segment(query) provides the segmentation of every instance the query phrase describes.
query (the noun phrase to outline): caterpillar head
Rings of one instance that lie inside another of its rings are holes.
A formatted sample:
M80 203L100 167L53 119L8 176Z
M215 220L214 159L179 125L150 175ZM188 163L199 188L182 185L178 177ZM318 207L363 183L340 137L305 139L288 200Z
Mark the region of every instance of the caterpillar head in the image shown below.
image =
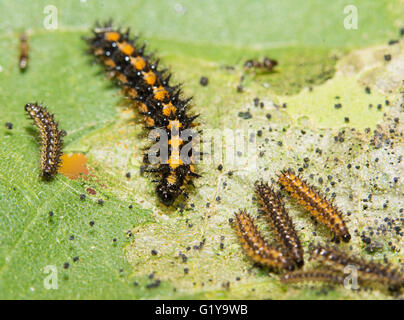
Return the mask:
M171 184L166 180L165 179L157 186L156 191L159 198L162 203L167 206L170 206L180 194L182 189L175 184Z

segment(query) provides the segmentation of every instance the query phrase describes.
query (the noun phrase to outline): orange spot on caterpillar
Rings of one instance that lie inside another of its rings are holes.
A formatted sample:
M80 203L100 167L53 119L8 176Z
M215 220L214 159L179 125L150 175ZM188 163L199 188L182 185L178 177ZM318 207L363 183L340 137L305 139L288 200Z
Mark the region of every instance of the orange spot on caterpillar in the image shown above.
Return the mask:
M142 70L144 69L146 65L146 61L143 58L139 57L130 57L131 64L138 70Z
M175 184L177 180L177 178L174 172L172 172L167 178L167 180L170 184L175 185Z
M150 117L145 117L145 122L148 127L153 127L155 124L154 120Z
M278 240L281 244L284 250L296 264L299 267L303 266L304 262L303 255L303 248L292 221L281 199L267 183L259 182L255 182L255 189L258 196L258 201L261 206L261 208L265 213L265 217L269 222L276 234Z
M176 114L177 108L170 102L167 104L163 104L163 109L162 111L164 115L168 117Z
M116 66L115 62L111 59L105 59L104 62L105 65L112 68L115 68Z
M139 112L144 113L146 113L148 110L147 106L143 103L137 103Z
M129 56L133 54L135 50L133 46L127 42L118 42L117 45L122 53Z
M126 82L127 84L128 80L126 76L124 74L116 72L115 75L116 79L119 81L120 81L125 84Z
M177 121L179 120L169 120L169 125L168 123L167 129L174 131L178 131L182 126L182 124Z
M157 78L155 74L151 71L147 72L143 72L143 76L145 81L146 81L146 83L150 85L154 85L156 82Z
M110 32L106 32L105 35L105 39L108 41L118 41L120 38L120 33L112 31Z
M160 101L164 100L164 98L169 96L168 92L164 89L165 88L161 86L153 89L154 93L154 97L155 99Z
M62 158L62 164L58 171L60 173L72 180L76 180L77 179L82 175L88 175L89 171L86 165L88 160L86 156L84 154L78 153L73 153L75 154L67 155L63 155Z
M44 106L33 103L29 103L25 105L25 110L38 128L41 136L41 161L42 177L45 179L50 179L57 171L60 165L61 161L63 142L62 138L66 135L66 131L58 129L58 123L54 121L54 116L48 112Z
M310 186L298 176L295 175L292 171L288 170L289 171L283 171L279 176L278 183L289 192L292 197L301 205L318 221L330 229L339 237L341 237L343 241L348 242L351 238L347 227L343 219L342 214L334 205L317 191L314 187Z
M173 136L168 142L169 146L170 144L172 148L172 150L179 150L179 148L183 142L179 137L178 134L177 136Z
M171 169L175 169L184 163L182 161L180 158L180 155L178 150L174 150L170 156L168 160L168 163L171 168Z
M249 214L242 210L240 210L235 216L234 224L237 232L238 237L244 249L250 258L255 262L267 267L274 268L293 270L293 265L291 262L282 252L271 247L261 235L256 227L252 218Z

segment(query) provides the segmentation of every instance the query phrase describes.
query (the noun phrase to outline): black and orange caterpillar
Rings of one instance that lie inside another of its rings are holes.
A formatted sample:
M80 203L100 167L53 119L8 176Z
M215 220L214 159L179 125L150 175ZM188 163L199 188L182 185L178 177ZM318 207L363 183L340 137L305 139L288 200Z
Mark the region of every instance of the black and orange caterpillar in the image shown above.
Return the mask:
M49 113L45 107L36 103L29 103L25 105L25 110L30 118L34 121L34 123L39 129L41 137L41 161L42 177L47 180L56 174L61 162L62 149L63 145L62 137L66 135L66 131L58 129L58 123L54 121L54 115Z
M155 155L159 159L157 163L150 161L150 154L144 158L146 165L144 171L153 173L158 177L156 191L160 201L169 207L184 190L186 185L192 182L192 177L199 177L194 168L195 159L198 154L192 148L193 138L197 133L191 129L195 126L193 122L199 115L187 116L187 108L191 99L183 99L179 86L173 86L169 84L170 75L164 70L158 70L158 60L153 61L151 56L145 54L145 45L139 45L135 38L130 38L129 31L123 32L118 29L113 28L111 22L104 25L97 25L93 30L93 37L87 40L90 46L90 50L115 78L127 97L135 101L135 105L143 116L146 127L150 130L157 129L164 130L167 140L167 154L162 154L158 150ZM159 140L162 141L160 132Z
M244 210L241 210L235 214L234 225L236 229L238 237L244 249L253 261L263 266L278 269L285 269L290 271L294 269L294 265L291 259L281 251L274 248L264 239L255 225L252 217Z
M336 270L342 271L345 267L350 266L355 267L358 273L358 280L372 283L376 282L387 285L389 286L391 290L400 290L404 285L404 278L399 270L394 268L390 265L385 266L379 263L369 262L357 256L352 256L335 248L319 245L314 245L311 249L310 255L312 259L319 261L324 265L328 266Z
M281 244L284 252L288 254L298 267L302 267L304 263L303 254L303 249L293 223L280 197L267 183L260 182L256 181L255 186L256 193L258 197L258 201L265 216L276 233L278 240Z
M296 199L298 203L302 205L315 219L333 231L336 236L341 238L345 242L349 242L351 238L350 234L343 218L342 214L335 205L334 205L328 200L318 191L314 187L310 186L298 176L294 174L290 169L285 171L282 171L278 178L278 183L289 192L292 197Z

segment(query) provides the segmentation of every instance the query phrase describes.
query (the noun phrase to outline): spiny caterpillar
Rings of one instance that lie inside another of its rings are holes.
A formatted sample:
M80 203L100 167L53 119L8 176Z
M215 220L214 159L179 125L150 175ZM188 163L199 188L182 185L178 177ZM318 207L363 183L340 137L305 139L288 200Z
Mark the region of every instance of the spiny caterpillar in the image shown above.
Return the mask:
M128 31L123 33L118 29L114 29L110 22L103 26L97 25L93 32L94 36L87 40L90 45L91 52L101 61L123 89L124 95L133 100L144 120L146 127L150 130L154 129L163 130L167 138L167 154L162 154L161 150L152 155L158 158L157 164L151 161L150 154L144 157L146 165L145 172L151 172L158 176L156 191L161 202L168 206L172 204L178 196L182 194L186 184L192 184L192 177L201 177L195 172L194 165L197 153L191 148L196 132L191 130L195 125L193 122L199 115L187 116L187 109L190 99L181 99L182 93L178 86L172 86L168 83L171 75L164 70L158 70L158 61L152 61L151 55L145 55L145 46L137 43L135 38L131 38ZM160 132L159 141L164 141Z
M316 220L323 224L334 232L336 236L341 237L344 242L349 242L351 236L343 219L342 214L335 206L313 187L309 185L298 176L295 175L290 169L281 173L278 178L278 183L289 192L291 196L297 200Z
M240 241L244 249L254 262L267 267L274 268L293 270L294 268L293 264L289 258L280 251L271 247L261 235L254 223L253 219L249 214L242 210L235 214L235 227Z
M19 67L21 71L25 71L28 65L28 50L29 50L27 34L23 33L20 36L20 52L19 63Z
M376 282L389 285L392 290L397 290L404 286L404 279L399 270L392 268L390 265L384 266L378 263L365 261L365 260L356 256L351 256L337 249L319 245L314 245L311 250L311 257L316 260L337 270L343 270L346 266L351 266L355 267L358 273L358 280Z
M62 137L66 135L66 131L58 129L58 123L54 121L54 115L49 113L44 106L33 103L29 103L25 105L25 110L34 123L39 129L41 136L41 161L42 177L45 179L49 179L56 173L61 162L60 158L62 154L62 150L63 144Z
M344 284L344 275L338 272L330 270L322 269L316 269L318 270L312 269L314 270L300 270L284 274L281 278L281 282L286 284L290 283L305 282L316 282L318 281L323 282L327 282L337 284Z
M299 238L296 232L294 225L285 208L281 198L276 194L272 187L271 187L266 183L256 181L255 186L256 192L258 196L258 201L260 204L262 209L265 213L265 216L275 231L279 242L281 243L284 250L296 264L299 267L303 266L304 262L303 255L303 249Z

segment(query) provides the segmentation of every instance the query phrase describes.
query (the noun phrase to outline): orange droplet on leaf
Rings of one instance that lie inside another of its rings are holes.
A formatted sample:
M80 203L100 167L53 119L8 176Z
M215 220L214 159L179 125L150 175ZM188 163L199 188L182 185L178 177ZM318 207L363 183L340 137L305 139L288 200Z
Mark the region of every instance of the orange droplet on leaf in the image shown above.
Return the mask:
M61 156L62 163L58 171L60 173L70 179L75 180L81 175L88 175L89 171L86 165L87 161L88 161L87 157L83 154L77 153L73 153L75 154L69 155L65 154Z

